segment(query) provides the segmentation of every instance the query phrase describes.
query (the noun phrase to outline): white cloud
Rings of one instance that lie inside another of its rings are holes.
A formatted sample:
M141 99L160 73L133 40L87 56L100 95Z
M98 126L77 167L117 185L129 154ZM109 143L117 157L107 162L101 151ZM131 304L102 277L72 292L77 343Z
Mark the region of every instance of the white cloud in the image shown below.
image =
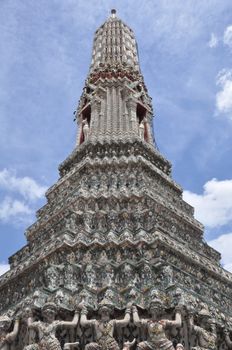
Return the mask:
M228 47L232 49L232 25L231 25L227 27L224 32L223 40L224 44L228 46Z
M210 48L214 48L217 47L218 43L219 40L218 40L217 36L213 33L211 33L211 35L210 39L208 43L208 45Z
M231 120L232 118L232 70L226 69L222 69L219 73L217 77L217 85L221 87L221 89L216 95L216 104L217 112L226 114Z
M231 272L232 272L232 256L231 252L232 242L232 233L227 233L229 234L224 234L215 239L208 242L208 244L218 251L222 254L222 262L224 266L223 267L227 270Z
M213 179L205 183L203 193L199 194L193 193L189 191L184 191L183 196L184 200L192 205L195 209L195 214L196 218L206 226L211 228L219 227L228 224L232 222L232 180L228 180L220 181L216 179Z
M16 192L22 195L25 199L32 200L36 200L42 198L47 188L38 184L36 181L29 177L23 177L21 178L16 176L14 172L5 169L1 171L0 172L0 188L13 192Z
M47 188L39 184L33 179L29 177L17 177L14 171L5 169L0 172L0 187L1 193L0 202L0 221L15 224L31 224L33 218L33 214L35 210L36 201L43 198L45 192Z
M9 270L10 266L9 265L4 263L0 263L0 277L2 275Z
M17 219L17 221L24 221L26 217L31 216L32 212L32 211L28 206L28 205L23 202L6 196L0 204L0 220L4 222L8 222L8 221L13 219Z

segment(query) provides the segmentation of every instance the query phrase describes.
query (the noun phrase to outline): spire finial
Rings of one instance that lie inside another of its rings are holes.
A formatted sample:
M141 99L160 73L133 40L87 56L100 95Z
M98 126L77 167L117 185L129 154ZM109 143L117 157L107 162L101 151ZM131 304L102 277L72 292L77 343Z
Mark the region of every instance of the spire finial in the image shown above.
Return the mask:
M111 9L111 17L114 18L116 17L116 9Z

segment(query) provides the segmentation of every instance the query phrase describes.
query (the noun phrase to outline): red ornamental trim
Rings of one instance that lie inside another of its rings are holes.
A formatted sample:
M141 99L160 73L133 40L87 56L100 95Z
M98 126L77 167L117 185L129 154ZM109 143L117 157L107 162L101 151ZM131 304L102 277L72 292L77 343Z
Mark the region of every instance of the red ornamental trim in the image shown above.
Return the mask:
M125 72L106 72L102 71L104 72L99 72L95 74L92 74L90 80L91 83L95 83L97 80L101 78L104 79L121 78L126 77L132 81L135 81L136 79L131 73Z

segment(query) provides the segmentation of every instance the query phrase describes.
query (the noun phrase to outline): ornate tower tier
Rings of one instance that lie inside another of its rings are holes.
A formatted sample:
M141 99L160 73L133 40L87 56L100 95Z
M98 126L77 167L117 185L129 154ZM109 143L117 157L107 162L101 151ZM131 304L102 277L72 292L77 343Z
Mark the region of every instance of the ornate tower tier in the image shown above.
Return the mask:
M46 192L47 204L37 212L37 221L26 230L27 245L9 258L11 270L0 278L0 319L5 325L4 335L0 335L0 349L44 349L53 350L78 348L90 350L111 350L135 348L137 343L138 349L197 349L224 349L230 346L231 339L229 333L232 328L232 275L221 267L219 253L207 245L203 238L203 226L194 217L194 209L183 200L181 187L171 178L171 163L161 155L155 146L152 131L152 105L140 70L136 41L132 30L116 16L116 11L112 10L111 16L95 33L91 66L75 115L78 126L77 144L72 153L59 167L60 179ZM56 311L58 320L53 319Z

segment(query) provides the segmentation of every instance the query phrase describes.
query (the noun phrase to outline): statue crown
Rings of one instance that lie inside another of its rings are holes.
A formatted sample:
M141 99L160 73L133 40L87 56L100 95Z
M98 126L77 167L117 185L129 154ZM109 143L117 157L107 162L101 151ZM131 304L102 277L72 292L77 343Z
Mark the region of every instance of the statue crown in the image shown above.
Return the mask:
M51 302L48 302L44 304L42 308L42 311L49 310L51 310L55 312L57 311L57 308L55 304Z

